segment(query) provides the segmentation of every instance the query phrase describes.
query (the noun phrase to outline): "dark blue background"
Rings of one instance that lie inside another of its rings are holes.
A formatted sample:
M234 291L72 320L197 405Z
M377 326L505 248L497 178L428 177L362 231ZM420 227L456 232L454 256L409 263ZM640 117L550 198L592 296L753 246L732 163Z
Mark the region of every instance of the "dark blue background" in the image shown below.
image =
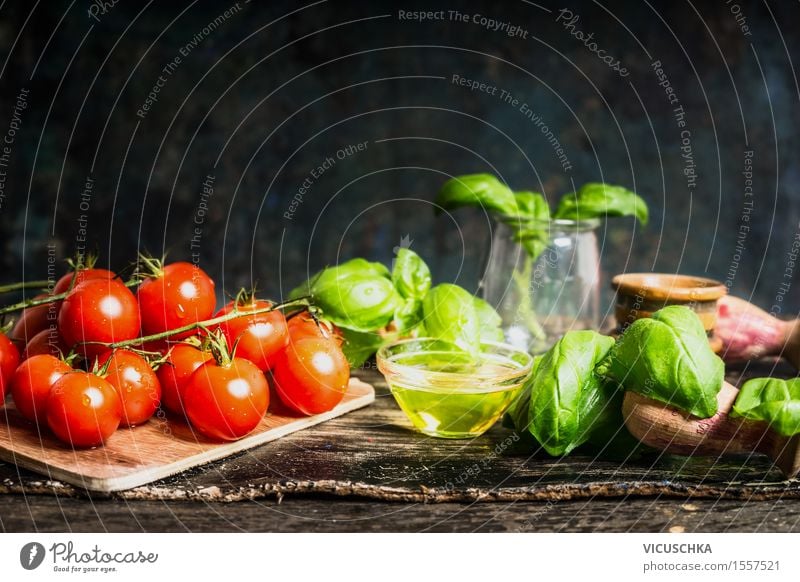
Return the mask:
M102 263L121 269L141 248L187 260L203 182L210 173L216 178L200 242L201 263L230 292L255 280L272 297L288 290L310 270L357 254L388 263L404 236L430 263L437 281L455 281L476 290L487 249L491 222L475 210L435 217L430 203L442 181L452 174L494 170L514 188L542 190L551 201L577 184L601 180L633 187L650 203L651 224L643 230L627 219L612 220L601 231L604 278L621 271L654 270L705 275L728 281L734 291L770 309L785 282L792 284L780 306L783 314L800 310L796 273L787 263L800 218L800 95L796 67L800 59L800 6L795 2L478 2L417 3L324 1L307 5L290 2L239 2L240 9L206 35L202 29L234 3L120 2L93 20L87 12L93 3L79 2L6 3L0 10L0 58L6 60L0 83L0 134L5 134L19 89L30 89L30 103L14 143L1 213L4 281L44 276L49 242L63 258L72 253L79 228L81 192L88 175L95 179L86 226L92 246L100 250ZM507 90L539 115L562 145L572 168L566 172L542 131L516 108L495 97L451 83L454 73ZM681 132L651 63L659 60L684 110L697 174L696 187L688 189L681 152ZM348 144L367 142L367 149L339 160L312 183L291 221L283 215L311 170ZM630 72L626 78L611 69L555 19L565 6L581 18L575 25ZM163 69L197 35L203 36L166 81L145 119L136 116ZM470 22L400 20L398 11L422 7L465 12ZM512 38L472 22L475 13L522 27L528 38ZM745 224L744 151L753 151L753 207Z

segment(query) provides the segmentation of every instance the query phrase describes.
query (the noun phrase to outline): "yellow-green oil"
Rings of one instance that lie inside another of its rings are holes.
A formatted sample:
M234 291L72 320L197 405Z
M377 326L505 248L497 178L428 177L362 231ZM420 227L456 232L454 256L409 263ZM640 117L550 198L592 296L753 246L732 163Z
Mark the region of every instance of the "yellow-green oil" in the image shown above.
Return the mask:
M433 352L402 357L402 365L416 365L425 370L420 377L425 378L425 373L450 372L474 379L474 385L446 386L432 385L426 388L423 382L414 382L413 386L394 381L390 387L397 402L417 430L429 435L446 438L467 438L480 435L491 427L505 411L520 391L522 385L498 386L487 385L481 379L489 380L492 376L503 375L516 368L511 361L484 361L476 366L466 354L463 361L454 361L454 353L438 356Z

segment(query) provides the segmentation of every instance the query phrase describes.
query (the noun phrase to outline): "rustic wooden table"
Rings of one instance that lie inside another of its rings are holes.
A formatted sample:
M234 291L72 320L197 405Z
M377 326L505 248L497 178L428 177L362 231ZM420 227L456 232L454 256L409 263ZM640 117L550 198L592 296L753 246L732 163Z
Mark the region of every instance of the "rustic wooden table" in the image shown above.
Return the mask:
M0 464L0 531L533 531L800 531L800 481L784 482L765 457L755 456L720 460L651 454L628 462L600 460L590 455L572 455L564 460L522 450L512 431L498 426L474 441L435 440L412 431L376 372L365 370L358 373L377 387L378 397L372 406L227 459L145 486L114 494L100 495L55 482L8 464ZM746 374L765 375L773 371L769 362Z

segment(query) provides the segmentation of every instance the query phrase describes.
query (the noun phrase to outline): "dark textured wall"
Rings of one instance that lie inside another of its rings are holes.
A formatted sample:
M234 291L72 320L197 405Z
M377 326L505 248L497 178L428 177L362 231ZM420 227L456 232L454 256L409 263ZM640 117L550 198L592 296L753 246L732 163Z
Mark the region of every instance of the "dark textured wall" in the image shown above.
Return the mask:
M254 280L273 296L297 282L306 271L356 254L388 262L404 236L430 261L436 278L476 288L487 250L490 222L478 212L464 211L436 218L429 203L448 175L487 170L495 172L515 188L542 190L550 200L584 181L604 180L634 187L650 204L652 223L644 230L625 219L610 221L601 231L604 277L623 270L652 270L705 274L727 281L735 291L769 307L779 301L783 313L799 311L799 285L792 262L800 217L800 87L800 4L780 1L636 2L315 2L106 2L67 2L6 2L0 9L0 135L16 123L0 203L4 281L45 275L48 243L64 258L83 242L101 251L102 261L120 269L140 248L188 260L195 251L203 266L230 291ZM443 19L420 22L405 18L405 11L444 10ZM497 87L494 95L454 83L454 75ZM491 31L477 14L508 25ZM17 96L26 91L26 109L14 113ZM752 190L746 190L745 171L751 171ZM147 101L155 86L157 101Z

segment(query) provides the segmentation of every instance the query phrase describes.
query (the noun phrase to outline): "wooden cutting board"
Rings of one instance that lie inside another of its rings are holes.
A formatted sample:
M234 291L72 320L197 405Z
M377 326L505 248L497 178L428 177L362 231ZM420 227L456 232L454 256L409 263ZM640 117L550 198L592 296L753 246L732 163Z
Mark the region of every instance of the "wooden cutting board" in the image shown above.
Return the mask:
M126 428L116 431L102 447L75 450L59 441L46 430L38 431L36 425L24 419L9 399L0 415L0 459L45 475L48 479L61 481L93 491L109 492L133 488L218 459L249 449L339 416L372 403L375 397L374 387L352 377L347 391L341 403L331 411L313 416L290 416L283 411L268 414L251 434L238 441L220 443L209 440L193 431L189 425L182 421L155 417L145 424L134 428Z

